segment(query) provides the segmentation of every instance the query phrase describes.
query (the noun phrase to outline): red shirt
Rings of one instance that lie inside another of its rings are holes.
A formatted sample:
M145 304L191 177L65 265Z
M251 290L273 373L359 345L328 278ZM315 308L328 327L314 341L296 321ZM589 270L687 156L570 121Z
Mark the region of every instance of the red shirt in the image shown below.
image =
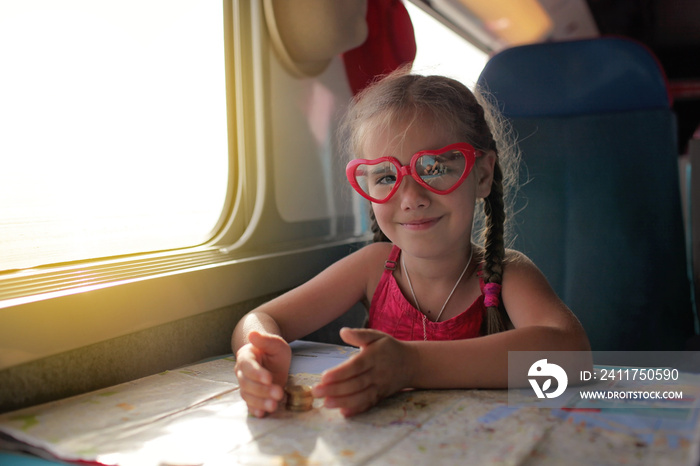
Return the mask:
M484 304L483 285L481 294L466 310L450 319L439 322L431 322L405 298L393 276L393 272L401 251L397 246L393 246L387 265L373 296L369 312L369 328L380 330L400 340L423 340L425 335L426 340L454 340L471 338L480 336L480 330L486 310Z

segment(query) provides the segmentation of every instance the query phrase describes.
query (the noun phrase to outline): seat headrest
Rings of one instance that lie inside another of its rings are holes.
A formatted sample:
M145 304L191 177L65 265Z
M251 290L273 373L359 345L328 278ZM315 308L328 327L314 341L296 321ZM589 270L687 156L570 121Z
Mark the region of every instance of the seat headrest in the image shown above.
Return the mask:
M478 82L486 91L492 93L496 100L505 104L501 111L508 117L534 117L594 114L647 109L670 109L671 101L664 72L654 55L640 43L622 38L605 37L592 39L526 45L504 50L491 58L482 72Z

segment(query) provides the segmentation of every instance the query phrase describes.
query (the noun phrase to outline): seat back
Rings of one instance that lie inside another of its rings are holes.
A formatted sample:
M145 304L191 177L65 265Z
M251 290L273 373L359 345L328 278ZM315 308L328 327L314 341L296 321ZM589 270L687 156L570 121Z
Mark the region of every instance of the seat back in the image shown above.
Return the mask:
M482 72L478 83L493 95L516 132L523 158L518 212L515 218L515 248L527 254L543 271L558 294L582 322L594 350L679 350L695 330L689 283L679 187L675 121L663 73L654 57L639 43L619 38L599 38L588 40L530 45L509 49L494 56Z

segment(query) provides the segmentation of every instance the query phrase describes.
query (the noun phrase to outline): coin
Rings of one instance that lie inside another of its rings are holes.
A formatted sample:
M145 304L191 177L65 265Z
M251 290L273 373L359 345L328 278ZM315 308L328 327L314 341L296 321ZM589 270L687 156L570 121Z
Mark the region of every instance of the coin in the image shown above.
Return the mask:
M285 389L287 396L287 401L286 406L288 410L295 411L307 411L312 409L313 402L314 398L311 392L311 387L307 385L288 385Z

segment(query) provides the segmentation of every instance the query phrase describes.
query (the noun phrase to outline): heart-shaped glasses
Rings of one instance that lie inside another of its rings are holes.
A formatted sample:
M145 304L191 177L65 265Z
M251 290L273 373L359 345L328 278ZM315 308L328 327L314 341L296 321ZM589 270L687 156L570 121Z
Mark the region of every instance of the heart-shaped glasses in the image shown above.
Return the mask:
M434 193L444 195L456 190L470 173L474 165L477 154L474 148L468 143L456 143L437 150L424 150L413 155L408 165L402 165L395 157L381 157L373 160L361 159L355 159L347 164L346 173L349 182L358 193L370 201L377 203L386 203L398 189L404 176L410 176L423 187Z

